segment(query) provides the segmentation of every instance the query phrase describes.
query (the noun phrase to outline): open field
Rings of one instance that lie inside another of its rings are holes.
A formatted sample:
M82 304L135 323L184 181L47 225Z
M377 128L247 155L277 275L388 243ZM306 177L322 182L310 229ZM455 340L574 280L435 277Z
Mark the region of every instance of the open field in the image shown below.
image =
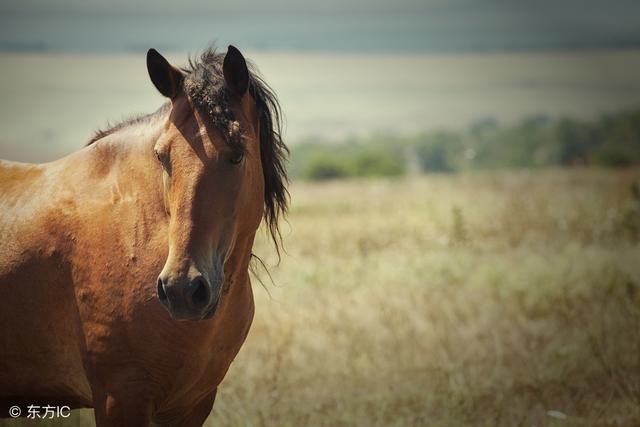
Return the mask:
M293 203L288 225L283 227L287 251L279 267L271 268L275 286L263 270L264 288L255 281L256 317L249 337L222 385L207 426L413 426L640 426L640 196L632 183L640 184L640 170L613 172L578 170L420 177L386 181L355 181L314 184L296 183L292 186ZM265 238L255 250L271 265L275 260ZM65 425L87 425L89 410L76 416Z
M360 182L294 186L290 233L287 237L288 254L273 274L277 287L267 285L271 298L257 285L257 317L249 339L223 385L209 425L340 425L383 426L428 425L432 426L487 425L640 425L640 200L631 196L631 182L640 178L639 172L552 171L539 174L520 173L431 177L387 182Z

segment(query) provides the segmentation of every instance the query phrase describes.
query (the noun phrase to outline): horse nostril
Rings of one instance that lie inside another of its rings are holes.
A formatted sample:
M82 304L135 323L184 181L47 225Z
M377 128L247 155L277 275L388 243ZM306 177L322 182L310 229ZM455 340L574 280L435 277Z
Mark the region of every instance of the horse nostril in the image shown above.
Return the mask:
M209 301L209 294L208 287L203 277L198 277L191 282L190 287L192 291L191 295L194 306L202 306L206 305Z
M164 289L164 285L162 279L158 277L157 284L157 291L158 297L162 303L167 301L167 295Z

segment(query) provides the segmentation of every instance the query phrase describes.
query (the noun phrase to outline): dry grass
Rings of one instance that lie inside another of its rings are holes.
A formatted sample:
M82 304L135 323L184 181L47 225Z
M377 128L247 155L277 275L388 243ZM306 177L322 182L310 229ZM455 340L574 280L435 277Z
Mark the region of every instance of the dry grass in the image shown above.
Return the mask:
M552 171L539 174L515 173L416 178L403 181L298 184L293 187L293 205L287 242L288 253L279 267L272 270L277 287L267 286L272 297L256 285L257 315L251 334L222 386L209 425L249 426L354 425L362 426L559 425L610 426L640 424L640 201L632 197L631 186L640 172ZM270 252L262 241L257 253Z
M413 178L405 180L293 185L290 225L284 227L288 253L272 272L276 285L255 286L257 313L251 333L220 389L215 407L206 426L409 426L635 426L640 425L640 203L631 192L632 183L640 180L640 172L552 171L540 173L511 173ZM257 254L271 254L265 238L258 242Z

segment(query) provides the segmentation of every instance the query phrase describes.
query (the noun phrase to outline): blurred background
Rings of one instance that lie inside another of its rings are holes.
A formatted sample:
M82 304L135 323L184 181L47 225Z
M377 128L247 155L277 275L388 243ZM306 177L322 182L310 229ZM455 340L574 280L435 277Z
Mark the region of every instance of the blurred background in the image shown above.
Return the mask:
M179 66L213 43L223 51L232 42L255 64L280 99L285 117L284 139L290 147L291 209L284 231L286 253L280 264L265 235L256 242L256 251L271 268L253 277L258 309L250 336L222 385L208 425L399 425L533 425L640 426L640 3L633 0L517 0L344 0L136 1L26 0L0 4L0 158L33 162L48 162L81 148L96 130L135 114L154 111L163 101L147 77L144 52L153 46ZM90 411L81 411L64 425L92 425Z
M637 162L638 149L620 147L622 142L589 141L583 132L610 135L612 124L622 132L634 132L625 125L640 102L640 5L633 1L563 1L437 0L297 2L292 0L258 1L125 1L102 2L30 0L0 5L0 48L2 52L0 93L5 101L0 110L0 157L39 162L55 159L80 147L94 130L133 114L153 111L162 101L147 78L144 59L149 46L160 50L180 66L211 43L224 50L229 43L237 45L257 65L281 99L286 118L285 138L291 146L308 143L294 154L293 176L315 178L320 175L400 174L417 170L435 171L504 166L544 166L578 162L603 163ZM358 170L359 157L376 154L339 152L347 146L366 145L391 156L398 165L377 170ZM335 157L313 144L340 143L331 149ZM568 147L576 142L589 145L585 152Z

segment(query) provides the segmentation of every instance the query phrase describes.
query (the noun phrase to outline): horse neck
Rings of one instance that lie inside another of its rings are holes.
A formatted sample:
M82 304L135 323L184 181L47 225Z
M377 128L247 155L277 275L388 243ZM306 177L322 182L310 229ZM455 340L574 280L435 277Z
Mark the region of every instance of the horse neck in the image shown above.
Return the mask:
M93 160L88 163L88 167L95 167L94 172L117 177L122 174L122 178L131 180L135 177L130 175L139 172L144 175L148 175L150 171L156 171L155 175L159 175L161 171L153 154L153 147L161 134L166 117L166 113L156 113L142 120L133 122L113 131L94 142L88 148L88 154Z
M162 131L165 116L157 115L144 120L132 123L112 132L79 151L55 163L52 167L58 174L58 180L67 190L63 194L73 194L75 199L84 201L78 204L79 215L87 214L92 215L92 209L110 205L115 208L123 203L138 200L147 207L162 206L162 170L154 155L153 148Z
M146 149L155 144L162 131L163 127L168 111L160 110L141 119L135 120L110 132L101 138L92 143L92 145L101 146L109 145L115 148L118 148L118 152L123 153L135 152L138 148Z

